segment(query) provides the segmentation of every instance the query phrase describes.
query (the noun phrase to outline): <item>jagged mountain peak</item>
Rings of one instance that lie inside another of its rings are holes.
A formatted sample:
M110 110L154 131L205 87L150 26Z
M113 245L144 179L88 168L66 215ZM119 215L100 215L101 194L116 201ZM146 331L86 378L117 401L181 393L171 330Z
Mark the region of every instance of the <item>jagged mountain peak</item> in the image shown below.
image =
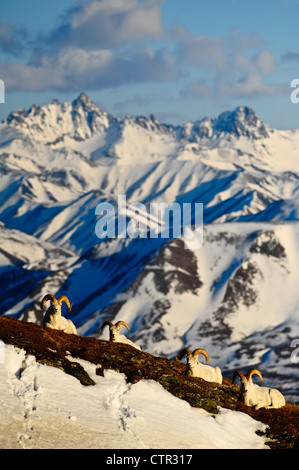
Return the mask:
M76 110L82 107L84 111L88 113L94 111L98 113L104 113L92 100L86 93L82 92L77 98L72 101L72 108Z
M9 114L7 118L3 120L6 124L17 125L29 118L40 115L45 114L46 110L59 111L63 111L68 108L76 110L81 107L87 112L94 111L103 112L91 99L86 93L82 92L80 95L71 102L67 101L61 103L57 98L53 99L51 104L38 105L40 104L32 104L27 110L23 108L13 111Z
M252 108L245 106L239 106L231 111L225 111L221 113L216 117L205 117L194 122L189 122L184 125L181 130L181 134L182 138L187 138L190 142L195 142L208 139L230 138L233 137L237 138L244 137L254 140L269 137L271 131L270 127L263 122Z
M74 100L74 102L78 102L76 101L83 103L93 103L93 102L89 96L84 92L81 92L79 96Z
M42 141L43 143L50 144L57 143L57 138L59 138L59 142L63 141L65 136L73 138L77 140L83 140L90 137L107 126L109 119L108 114L100 109L85 93L81 93L76 99L71 102L68 101L61 103L56 98L49 104L40 105L34 104L27 110L21 109L11 112L7 118L2 123L16 127L22 130L34 140Z
M215 128L219 133L222 132L229 133L239 137L244 136L254 138L268 137L269 133L267 127L261 120L252 108L245 106L239 106L232 111L226 111L220 114L215 121Z

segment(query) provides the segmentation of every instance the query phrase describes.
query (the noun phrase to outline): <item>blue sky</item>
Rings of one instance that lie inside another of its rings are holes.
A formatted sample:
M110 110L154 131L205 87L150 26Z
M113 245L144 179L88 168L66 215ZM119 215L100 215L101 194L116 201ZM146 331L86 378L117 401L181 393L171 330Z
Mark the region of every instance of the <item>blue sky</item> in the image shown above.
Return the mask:
M252 107L266 123L277 128L299 128L299 105L290 101L290 82L299 76L299 0L154 0L3 0L1 6L0 29L0 78L5 82L5 103L0 103L0 119L5 118L10 111L21 108L28 109L31 104L44 104L57 98L61 101L74 100L83 90L103 109L116 116L153 114L162 121L179 124L215 115L242 104Z

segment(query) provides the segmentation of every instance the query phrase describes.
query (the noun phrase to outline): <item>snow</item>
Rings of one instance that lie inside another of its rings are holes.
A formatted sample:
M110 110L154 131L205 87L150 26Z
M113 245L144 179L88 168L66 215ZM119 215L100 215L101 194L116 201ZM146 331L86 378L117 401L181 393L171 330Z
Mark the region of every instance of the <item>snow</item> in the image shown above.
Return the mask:
M25 356L25 351L5 344L4 360L0 365L0 393L2 405L0 409L0 448L11 449L196 449L267 449L265 438L257 435L256 431L264 431L266 426L245 414L221 408L218 414L212 415L201 409L192 408L188 403L173 396L154 381L144 380L134 384L127 384L124 375L114 371L104 371L104 378L95 374L96 366L83 360L79 361L95 382L95 386L84 386L75 378L55 368L37 363L33 356Z

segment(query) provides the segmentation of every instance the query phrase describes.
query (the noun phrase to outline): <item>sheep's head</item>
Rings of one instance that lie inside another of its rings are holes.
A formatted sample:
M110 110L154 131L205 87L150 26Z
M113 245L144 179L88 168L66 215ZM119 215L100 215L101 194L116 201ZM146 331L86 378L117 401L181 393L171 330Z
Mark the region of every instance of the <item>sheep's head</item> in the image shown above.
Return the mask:
M237 378L235 377L239 377L241 382L241 391L244 392L248 390L252 384L252 375L257 374L263 383L263 378L260 371L257 369L252 369L248 371L246 375L245 375L239 370L235 371L232 378L232 383Z
M110 321L105 321L101 327L99 331L101 332L102 330L105 326L109 326L109 337L110 341L117 341L119 335L123 324L127 329L129 332L130 330L126 322L122 321L118 321L114 324Z
M189 349L185 348L183 352L183 356L185 353L187 356L187 366L192 369L193 368L198 364L198 360L197 358L198 354L203 354L205 357L207 362L209 361L209 357L207 352L204 349L200 348L195 349L192 353Z
M58 310L58 306L57 299L52 294L48 294L44 296L41 302L41 309L43 309L47 301L50 301L53 308L53 310Z
M72 304L70 304L69 299L64 295L59 296L57 300L54 295L50 294L48 294L44 296L41 302L41 309L43 309L45 305L46 302L49 301L51 302L51 306L54 312L55 311L56 312L61 311L61 306L62 302L65 302L67 306L69 312L71 312L71 310Z

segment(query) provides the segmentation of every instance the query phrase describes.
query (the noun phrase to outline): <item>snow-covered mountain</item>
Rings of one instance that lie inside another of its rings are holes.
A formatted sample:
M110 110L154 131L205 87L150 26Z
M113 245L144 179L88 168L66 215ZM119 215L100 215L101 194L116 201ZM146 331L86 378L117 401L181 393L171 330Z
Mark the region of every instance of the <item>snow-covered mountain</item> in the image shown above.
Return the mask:
M270 128L250 108L241 106L214 118L206 118L180 126L161 123L153 116L116 118L98 108L83 92L74 102L60 103L56 100L51 104L13 112L0 125L0 271L2 314L37 322L41 320L40 300L45 293L65 294L74 302L71 316L81 334L99 336L98 330L104 320L122 319L130 323L131 337L149 352L175 357L182 347L203 347L208 350L211 363L219 364L228 376L237 368L244 370L253 365L259 367L268 382L282 389L289 400L299 402L298 369L290 342L299 337L297 278L299 273L299 131L282 131ZM190 249L187 239L137 238L113 238L102 240L94 233L97 221L96 207L101 201L114 204L116 221L121 215L116 205L120 195L125 195L127 204L142 203L148 211L151 203L202 203L204 224L202 248Z

